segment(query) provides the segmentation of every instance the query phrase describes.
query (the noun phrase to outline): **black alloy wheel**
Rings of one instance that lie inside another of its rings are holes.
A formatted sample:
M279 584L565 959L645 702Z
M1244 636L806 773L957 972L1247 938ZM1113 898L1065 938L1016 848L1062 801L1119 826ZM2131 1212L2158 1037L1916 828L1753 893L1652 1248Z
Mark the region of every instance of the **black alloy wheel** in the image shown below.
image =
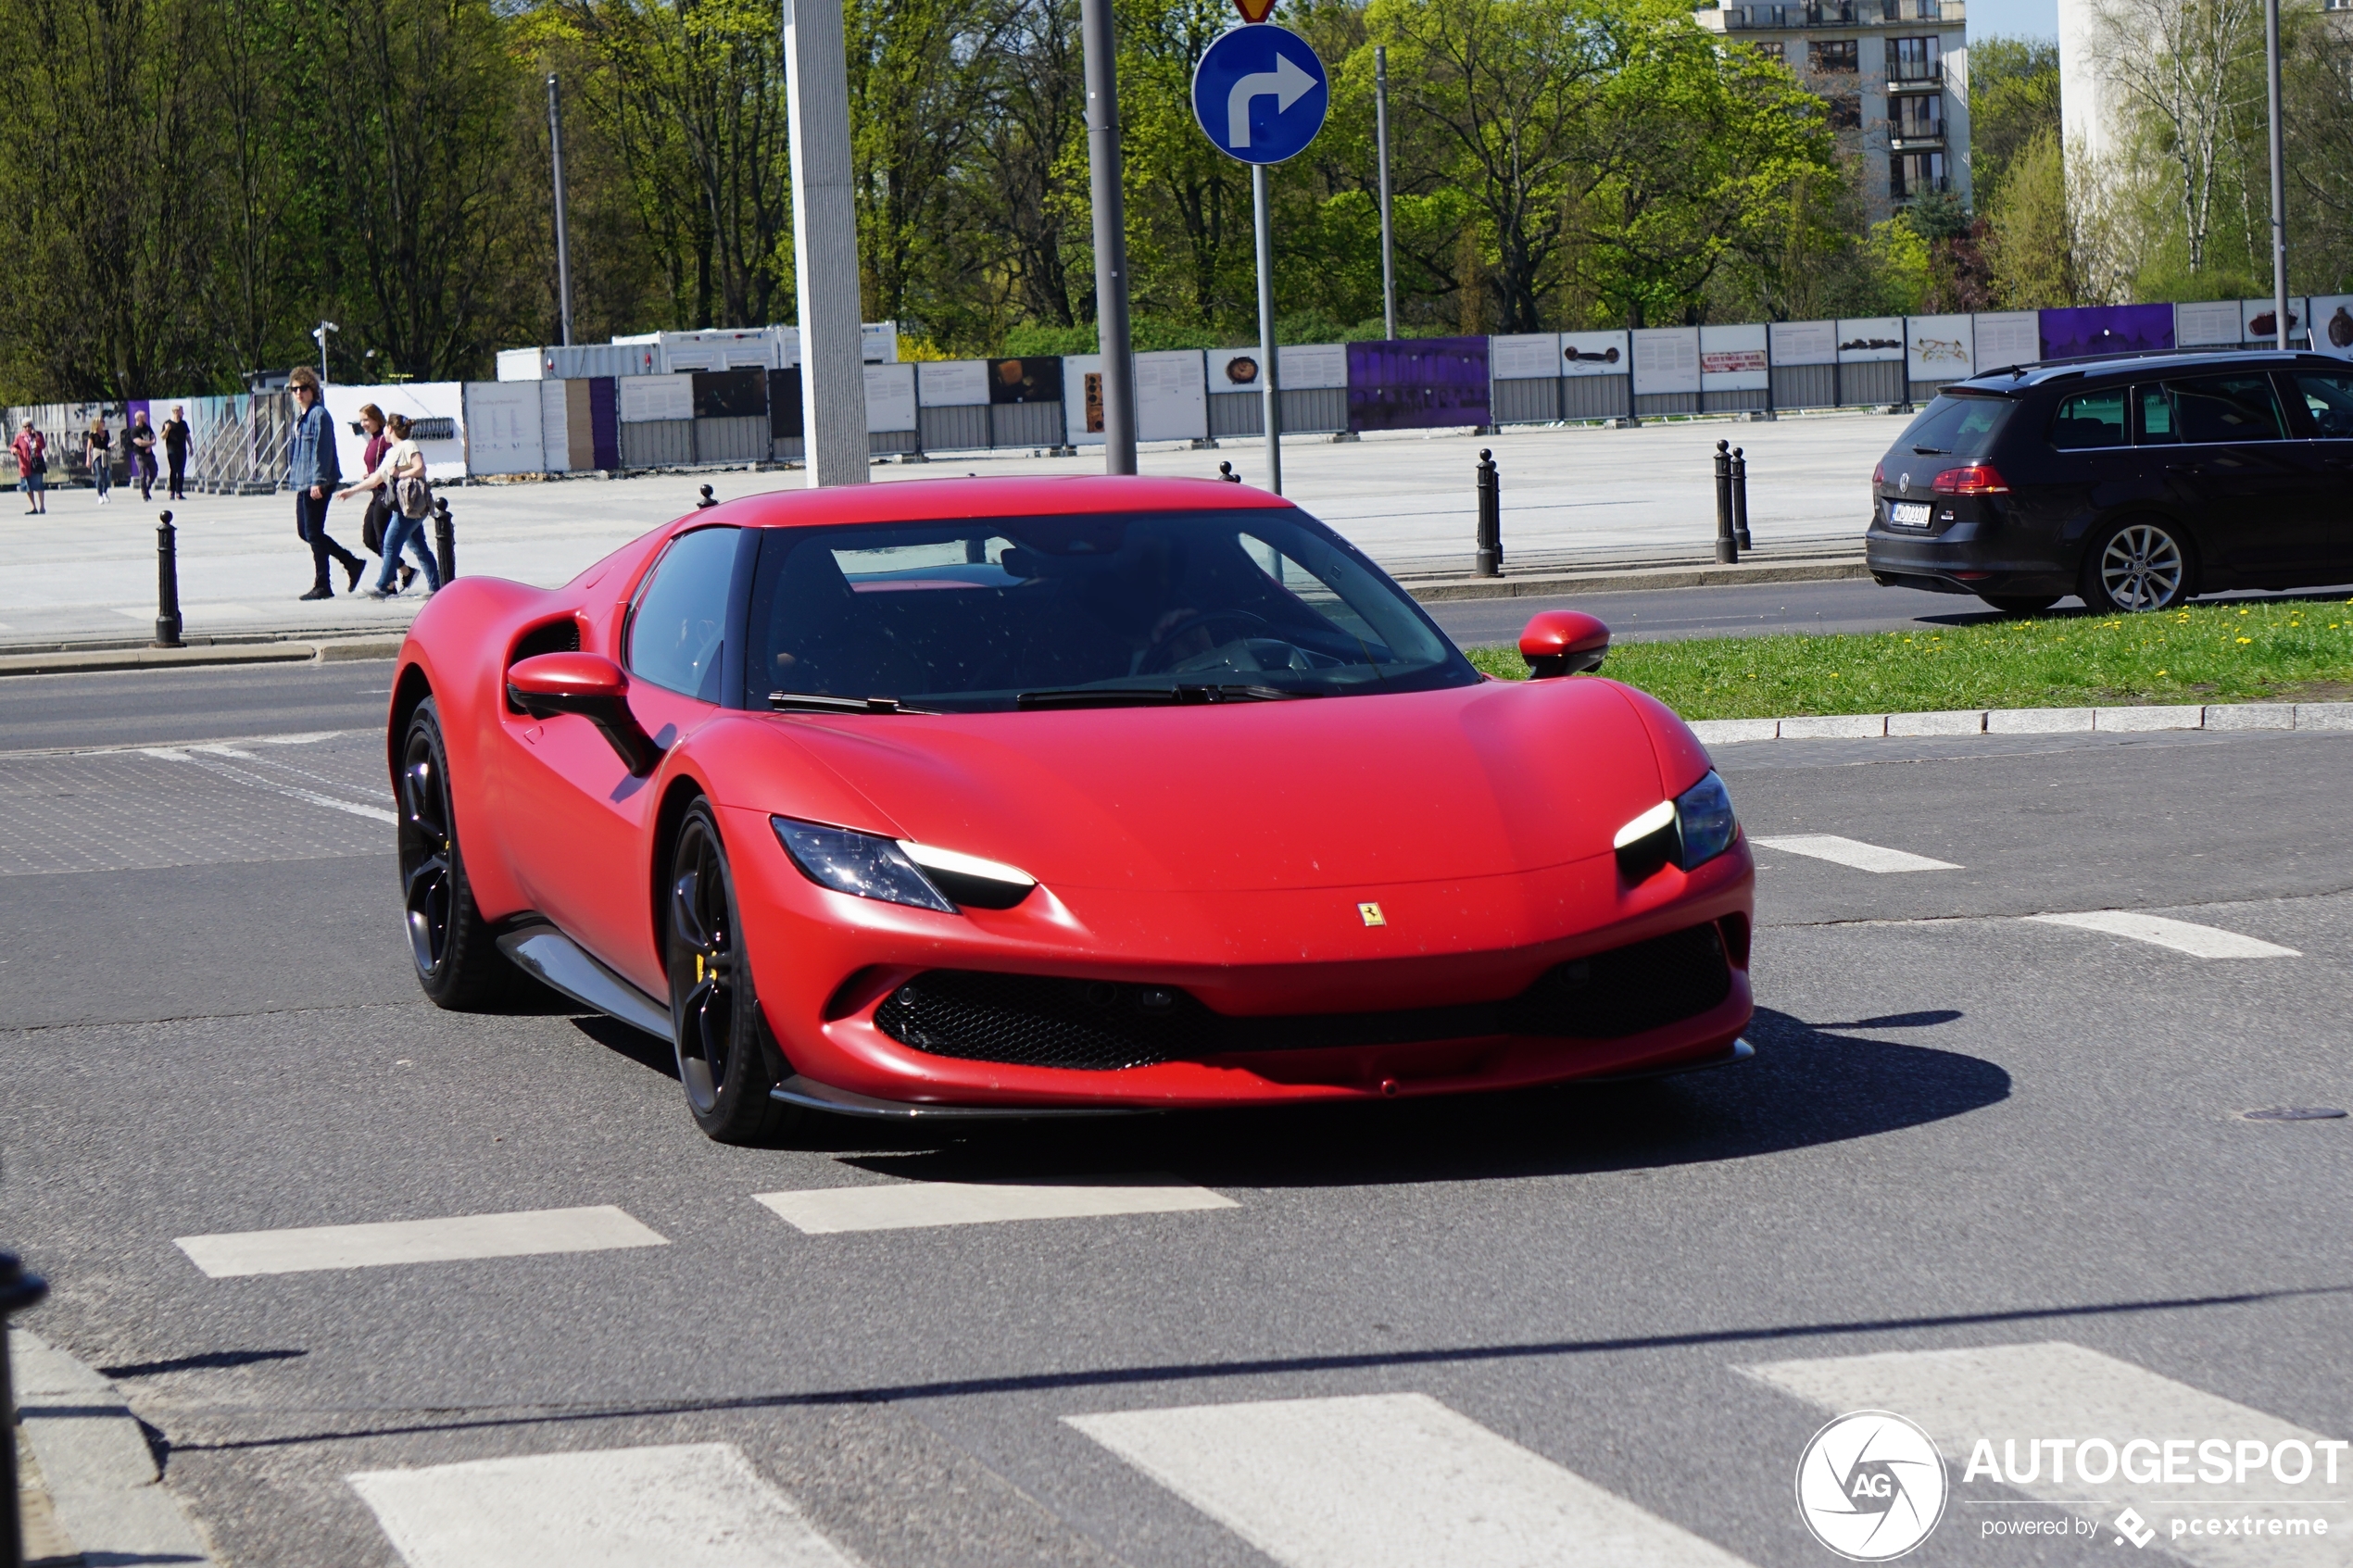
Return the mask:
M407 931L421 986L431 1000L445 1009L470 1010L489 1001L513 972L496 943L473 899L459 844L446 751L434 700L428 696L414 711L404 734L397 784L397 857Z
M677 1063L688 1107L698 1127L718 1142L757 1144L773 1140L792 1119L792 1109L769 1098L774 1080L763 1046L764 1022L745 953L739 914L724 842L709 803L698 800L680 823L673 857L666 912L666 955Z
M2096 536L2086 554L2082 594L2088 607L2097 612L2115 613L2172 608L2187 601L2195 592L2192 552L2173 528L2154 519L2131 519Z

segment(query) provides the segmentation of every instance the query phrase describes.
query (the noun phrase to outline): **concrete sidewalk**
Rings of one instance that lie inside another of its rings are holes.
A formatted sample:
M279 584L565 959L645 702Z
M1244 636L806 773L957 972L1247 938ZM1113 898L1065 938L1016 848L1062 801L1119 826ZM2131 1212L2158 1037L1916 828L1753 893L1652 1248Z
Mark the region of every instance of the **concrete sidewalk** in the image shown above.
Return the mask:
M31 1332L16 1326L7 1336L21 1424L13 1438L31 1462L24 1477L27 1523L38 1527L26 1541L28 1562L207 1565L216 1561L203 1534L164 1483L145 1431L115 1383Z
M1711 460L1716 441L1727 438L1749 450L1752 531L1761 549L1835 539L1834 554L1853 556L1865 521L1869 469L1902 426L1894 417L1856 414L1748 425L1713 420L1616 431L1585 428L1518 430L1500 436L1377 437L1345 445L1308 436L1285 441L1286 493L1402 578L1467 574L1475 528L1474 470L1480 448L1492 448L1501 470L1507 566L1514 580L1619 564L1636 570L1705 560L1715 530ZM166 506L118 486L104 508L88 490L52 491L47 517L10 516L0 500L0 648L9 652L145 639L155 614L155 521ZM704 483L722 499L803 485L800 471L705 471L630 478L471 485L445 491L457 526L459 571L556 586L617 546L692 508ZM189 637L396 633L415 612L417 599L297 601L309 583L308 552L295 536L291 495L193 497L175 505L182 612ZM1100 473L1101 456L1091 451L1073 459L975 453L874 468L878 483L975 475ZM1155 449L1142 455L1143 472L1214 478L1223 459L1250 482L1264 481L1264 444L1236 440L1220 450ZM329 532L356 551L362 508L348 502L331 510Z

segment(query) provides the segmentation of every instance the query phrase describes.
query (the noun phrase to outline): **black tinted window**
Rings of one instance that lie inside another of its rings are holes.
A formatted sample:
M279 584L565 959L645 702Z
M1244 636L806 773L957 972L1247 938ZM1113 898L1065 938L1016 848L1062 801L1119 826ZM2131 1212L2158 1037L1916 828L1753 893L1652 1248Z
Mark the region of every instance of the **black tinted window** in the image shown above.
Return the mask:
M915 707L966 710L1012 709L1020 694L1085 687L1165 692L1176 686L1244 684L1327 696L1474 684L1478 676L1406 596L1328 530L1294 509L1268 508L1194 514L1097 515L774 531L764 540L751 608L751 700L770 692L859 698L887 696Z
M1982 456L2012 411L2012 405L2007 398L1939 395L1899 437L1894 449L1898 455L1948 455L1969 459Z
M2166 383L2163 391L2171 405L2171 421L2181 442L2196 444L2234 443L2284 439L2284 429L2270 377L2259 375L2208 377Z
M2298 373L2295 383L2320 437L2333 439L2353 439L2353 370L2341 373Z
M629 631L628 662L631 674L654 685L711 702L720 700L723 645L733 566L739 533L734 528L711 528L682 534L670 545L632 613Z
M2120 446L2127 444L2125 417L2126 389L2119 387L2068 397L2061 402L2052 426L2051 444L2062 449L2082 449Z

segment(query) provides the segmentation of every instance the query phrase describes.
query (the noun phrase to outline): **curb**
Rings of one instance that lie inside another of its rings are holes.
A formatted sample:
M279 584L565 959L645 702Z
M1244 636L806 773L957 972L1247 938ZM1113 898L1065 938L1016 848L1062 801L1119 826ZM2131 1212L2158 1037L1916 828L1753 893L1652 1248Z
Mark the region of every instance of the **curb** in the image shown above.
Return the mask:
M1909 738L1981 734L2041 734L2187 731L2353 731L2353 703L2255 704L2000 709L1691 721L1691 728L1703 744L1711 746L1776 739Z
M320 663L396 658L405 639L405 633L312 641L280 641L189 646L184 647L73 648L0 655L0 676L67 673L256 664Z
M145 1430L112 1382L30 1331L14 1327L9 1336L21 1431L44 1482L56 1527L88 1562L210 1565L216 1562L202 1532L163 1483Z
M1869 577L1870 569L1860 558L1678 567L1539 574L1523 577L1402 580L1400 583L1417 602L1433 602L1784 583L1837 581Z

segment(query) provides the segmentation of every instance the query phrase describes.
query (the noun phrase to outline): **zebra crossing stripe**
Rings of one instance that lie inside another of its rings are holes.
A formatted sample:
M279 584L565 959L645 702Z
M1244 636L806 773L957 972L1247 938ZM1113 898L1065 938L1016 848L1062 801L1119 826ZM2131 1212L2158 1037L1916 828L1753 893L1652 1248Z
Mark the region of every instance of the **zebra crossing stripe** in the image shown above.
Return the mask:
M1961 869L1953 863L1831 834L1752 836L1755 845L1823 860L1870 872L1892 873Z
M347 1478L409 1568L853 1568L853 1562L813 1528L790 1500L761 1476L734 1445L711 1443L535 1455L350 1474Z
M2051 1342L1776 1362L1744 1368L1747 1374L1829 1412L1885 1409L1917 1422L1937 1441L1953 1474L1967 1486L1987 1486L1982 1469L1969 1476L1982 1438L2003 1487L2096 1523L2093 1538L2105 1549L2128 1506L2157 1527L2165 1551L2204 1568L2347 1568L2353 1561L2353 1469L2345 1446L2272 1416L2072 1343ZM1983 1534L1988 1516L2020 1517L2019 1509L1957 1500L1943 1527ZM2289 1484L2268 1466L2282 1443L2288 1444L2286 1470L2306 1469L2302 1480ZM2226 1455L2231 1479L2217 1484L2199 1481L2200 1465ZM2158 1480L2140 1484L2130 1477L2152 1463ZM2162 1480L2167 1459L2178 1461L2174 1485ZM2122 1457L2135 1440L2151 1446ZM2230 1530L2207 1534L2208 1521ZM2326 1534L2311 1531L2325 1517Z
M1288 1568L1742 1568L1742 1560L1422 1395L1391 1394L1230 1404L1072 1416L1063 1420Z
M208 1275L217 1278L359 1267L599 1250L667 1245L667 1239L615 1206L598 1206L372 1223L217 1234L177 1238L175 1244Z
M2210 926L2129 910L2099 910L2070 913L2050 913L2022 917L2030 922L2077 928L2144 942L2202 958L2229 959L2302 957L2297 950Z
M759 1194L754 1199L806 1234L825 1234L1043 1219L1092 1217L1238 1208L1234 1200L1171 1175L1150 1173L1114 1178L1080 1178L1014 1184L909 1182Z

